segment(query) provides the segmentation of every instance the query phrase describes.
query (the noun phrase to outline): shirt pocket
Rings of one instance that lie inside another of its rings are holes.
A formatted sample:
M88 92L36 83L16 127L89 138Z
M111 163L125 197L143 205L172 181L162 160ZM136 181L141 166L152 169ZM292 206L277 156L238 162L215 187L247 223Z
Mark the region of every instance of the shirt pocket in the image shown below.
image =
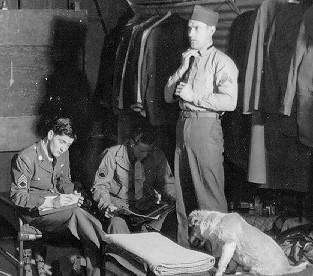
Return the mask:
M30 188L32 188L44 190L48 190L52 188L53 186L51 180L51 175L47 173L44 172L40 173L36 172L31 179Z
M195 94L203 96L206 96L212 93L213 89L213 75L212 75L208 73L206 74L196 74L196 75L193 82L193 89Z

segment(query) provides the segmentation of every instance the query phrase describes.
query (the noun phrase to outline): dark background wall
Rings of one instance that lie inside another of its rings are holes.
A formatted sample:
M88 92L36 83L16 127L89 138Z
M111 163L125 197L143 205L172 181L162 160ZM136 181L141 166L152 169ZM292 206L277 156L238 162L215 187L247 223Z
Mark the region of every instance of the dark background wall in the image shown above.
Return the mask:
M79 1L81 12L76 13L72 10L74 1L66 0L11 0L6 2L9 11L0 10L0 21L2 21L0 29L1 36L0 47L1 68L0 81L1 96L0 135L0 192L7 191L10 184L10 160L15 153L38 139L35 130L37 115L34 105L38 104L41 90L40 83L51 70L47 53L51 43L53 19L57 14L65 14L69 18L82 15L83 24L87 25L87 32L85 37L81 68L86 75L90 86L89 94L90 99L93 95L97 80L102 46L106 34L115 27L120 16L128 7L127 1L115 0L104 1L84 0ZM12 76L12 66L14 75L14 84L10 83Z
M106 36L116 27L119 21L129 8L128 0L79 0L80 9L86 11L86 19L87 29L82 57L82 71L86 74L90 89L88 91L88 98L93 98L95 91L98 90L98 93L106 93L105 89L97 87L99 80L105 72L101 72L99 77L99 69L101 66L101 53ZM47 23L45 28L39 21L36 24L39 14L52 14L58 11L72 9L74 6L74 0L12 0L6 1L9 11L18 11L20 18L24 14L33 12L35 16L25 17L23 20L25 26L29 25L33 31L34 45L29 44L28 49L37 47L38 59L34 58L32 60L37 67L35 71L31 68L23 68L30 74L28 79L24 75L24 79L31 80L36 84L36 79L43 77L49 72L49 68L45 67L42 71L41 64L49 66L40 60L40 51L45 47L50 47L47 42L42 43L37 41L45 41L45 36L51 35L51 31ZM9 113L0 118L0 192L8 190L10 182L9 167L10 169L10 160L13 154L38 139L33 131L36 112L27 114L13 114ZM215 36L216 46L225 51L227 46L230 27L237 14L224 0L207 1L191 1L175 4L151 5L151 1L132 1L134 10L138 13L154 14L157 13L164 13L169 10L179 13L184 16L188 13L194 4L202 4L214 9L218 8L220 15L220 19ZM241 12L255 8L264 0L239 0L235 2ZM10 63L6 62L5 77L0 73L0 89L2 89L2 95L6 100L10 94L10 91L1 88L1 78L7 82L10 81ZM105 145L102 140L99 142L95 140L91 144L95 142L94 149L101 150ZM0 24L0 31L8 33L7 24ZM106 121L100 128L102 132L110 122ZM23 101L18 101L19 107L23 106ZM31 79L34 72L37 74L35 79ZM90 152L89 156L92 161L94 156ZM96 113L92 106L91 113ZM123 126L124 133L128 126ZM176 3L179 1L162 1ZM0 10L0 15L6 12ZM9 47L15 46L13 42ZM5 51L11 51L7 47ZM24 115L17 119L19 115ZM1 136L2 138L2 148L1 145ZM19 80L16 77L15 82ZM7 55L3 54L6 59Z

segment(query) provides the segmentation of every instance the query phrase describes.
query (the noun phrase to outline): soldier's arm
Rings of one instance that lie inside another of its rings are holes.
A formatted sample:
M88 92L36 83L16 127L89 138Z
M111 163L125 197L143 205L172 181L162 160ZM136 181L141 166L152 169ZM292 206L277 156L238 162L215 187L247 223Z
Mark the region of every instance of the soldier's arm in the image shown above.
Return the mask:
M11 166L11 171L12 179L10 193L10 199L18 206L31 209L37 207L41 206L45 200L45 194L38 192L30 191L29 187L33 174L33 170L34 165L31 159L27 157L18 155L13 158Z
M69 155L68 150L65 154L64 163L59 176L58 175L58 180L57 187L59 191L59 192L67 194L69 194L74 192L74 184L71 180L70 166Z
M166 103L173 103L179 100L177 99L179 98L175 98L174 95L176 88L177 83L180 81L180 76L178 72L176 72L169 78L167 83L164 89L164 99Z
M204 96L196 91L193 95L193 99L192 101L194 105L204 108L211 111L233 111L236 107L237 103L238 91L237 77L238 79L238 70L236 66L232 60L225 56L217 63L215 71L215 88L214 92L209 94L208 96Z
M110 193L110 187L114 177L114 173L116 168L114 157L108 150L103 153L103 157L100 164L98 169L95 175L93 186L91 190L93 199L97 204L99 210L105 210L110 204L111 206Z

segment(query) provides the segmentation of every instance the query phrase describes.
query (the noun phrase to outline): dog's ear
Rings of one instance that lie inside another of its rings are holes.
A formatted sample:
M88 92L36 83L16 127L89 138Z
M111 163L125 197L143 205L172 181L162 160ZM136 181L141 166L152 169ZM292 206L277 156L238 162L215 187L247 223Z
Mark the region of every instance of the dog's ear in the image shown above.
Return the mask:
M188 225L191 226L199 225L201 223L202 217L201 212L199 210L195 210L191 212L188 218Z

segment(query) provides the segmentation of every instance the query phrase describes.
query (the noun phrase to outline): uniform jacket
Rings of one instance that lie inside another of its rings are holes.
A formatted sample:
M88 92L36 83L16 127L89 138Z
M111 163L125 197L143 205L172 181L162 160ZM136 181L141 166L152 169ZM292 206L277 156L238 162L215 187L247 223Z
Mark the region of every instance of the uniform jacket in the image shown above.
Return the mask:
M147 39L145 51L143 58L141 79L141 89L142 99L144 99L149 121L154 126L175 125L178 117L179 110L176 104L168 105L164 99L164 88L170 75L174 73L179 66L181 61L181 55L188 46L187 25L187 21L176 14L173 14L152 29Z
M297 121L300 141L305 145L312 147L313 145L312 109L313 105L313 98L312 94L313 88L312 80L313 74L313 48L312 44L313 38L312 20L313 10L313 6L305 12L300 28L297 41L296 50L291 60L286 91L282 104L281 110L283 114L290 115L292 109L294 98L297 94Z
M264 110L269 113L278 113L283 96L286 90L289 69L291 58L295 49L299 29L306 6L300 4L288 3L278 11L270 31L269 39L267 47L267 53L265 54L264 65Z
M119 96L123 98L123 107L127 109L131 108L137 111L136 106L138 102L137 92L139 83L138 82L138 72L139 58L141 46L141 40L144 30L148 28L161 18L158 16L153 16L146 20L135 26L131 38L127 60L125 60L126 64L124 76L123 86L122 93L124 94ZM142 113L145 115L145 112Z
M112 147L105 150L102 155L103 157L96 173L92 190L93 198L97 203L100 210L104 209L111 203L117 206L117 207L128 206L130 199L131 201L130 191L132 183L132 177L134 173L134 169L129 159L127 149L127 142L126 144L118 145ZM151 190L156 189L161 195L164 200L172 200L175 196L174 178L165 156L163 152L156 148L142 163L142 171L135 174L143 179L143 196L145 197L151 196Z
M48 159L42 148L41 141L39 142L27 148L14 157L12 161L12 165L11 169L12 179L10 194L10 199L18 206L30 209L30 210L42 205L45 199L45 196L50 196L57 193L72 193L75 185L71 182L69 162L69 152L67 151L58 158L56 159L54 168L52 164Z
M119 109L123 109L123 99L120 98L123 94L123 90L125 70L127 64L126 61L128 60L129 50L133 32L135 27L137 23L141 22L144 18L133 17L129 22L124 28L121 32L121 36L119 44L117 50L115 58L112 89L112 100L113 106Z
M267 41L268 36L276 14L280 9L283 5L287 4L287 0L265 0L259 8L256 18L250 44L248 55L244 89L243 102L243 113L246 114L253 112L256 110L262 110L263 106L260 105L263 104L261 86L263 68L264 50L264 45Z

